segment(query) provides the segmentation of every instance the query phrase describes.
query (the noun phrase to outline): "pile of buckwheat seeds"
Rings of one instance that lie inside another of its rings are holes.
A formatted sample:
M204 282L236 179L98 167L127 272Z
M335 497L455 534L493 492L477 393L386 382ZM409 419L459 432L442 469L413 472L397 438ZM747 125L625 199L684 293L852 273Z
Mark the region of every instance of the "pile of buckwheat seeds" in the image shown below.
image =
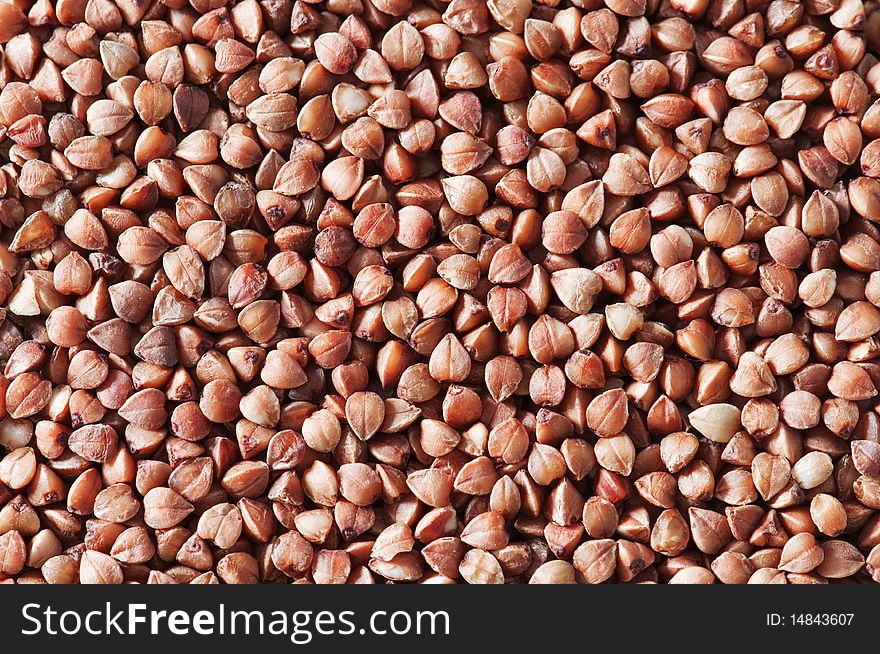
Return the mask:
M0 459L0 579L8 583L852 583L880 582L880 4L871 0L226 0L0 0Z

